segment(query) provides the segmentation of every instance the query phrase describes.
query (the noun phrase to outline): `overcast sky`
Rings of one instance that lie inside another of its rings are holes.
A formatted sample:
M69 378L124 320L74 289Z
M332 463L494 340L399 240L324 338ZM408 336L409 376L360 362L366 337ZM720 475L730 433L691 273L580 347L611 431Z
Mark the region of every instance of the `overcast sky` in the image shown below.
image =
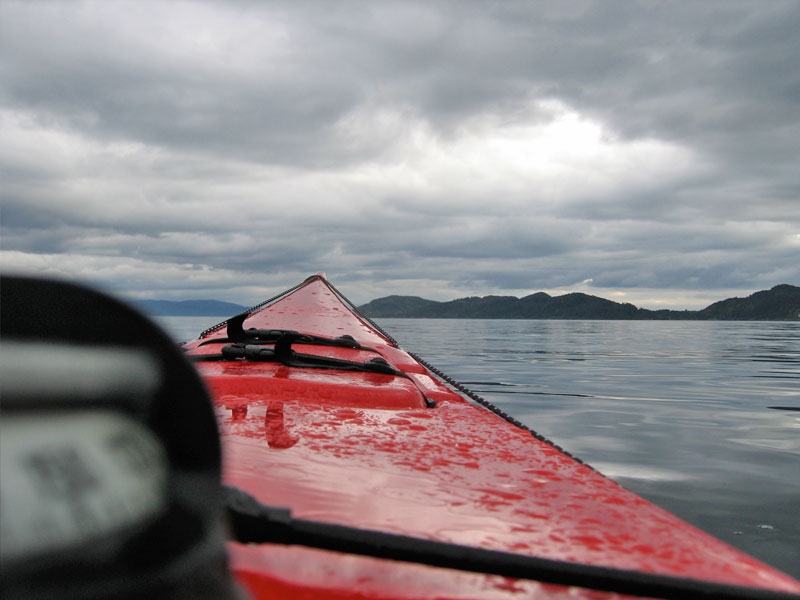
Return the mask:
M650 1L482 2L320 2L0 2L0 178L3 269L63 276L97 284L130 297L175 299L212 298L250 305L320 270L357 303L393 293L443 300L469 295L585 292L646 307L699 308L713 301L800 280L800 2L772 0L696 2Z

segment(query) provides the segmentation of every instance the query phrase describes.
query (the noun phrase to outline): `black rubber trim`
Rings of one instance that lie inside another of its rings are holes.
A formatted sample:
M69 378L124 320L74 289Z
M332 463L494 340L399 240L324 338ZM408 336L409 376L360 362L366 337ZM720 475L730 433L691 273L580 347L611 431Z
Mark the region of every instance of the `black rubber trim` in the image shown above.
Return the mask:
M358 371L383 374L411 379L409 375L391 366L385 359L378 357L361 362L335 358L295 352L291 349L290 341L277 340L274 349L258 344L228 344L222 348L222 352L218 354L185 355L192 362L235 361L242 360L256 362L279 362L288 367L325 369L349 371Z
M299 332L294 330L272 329L265 330L261 329L243 329L243 324L248 315L240 314L228 320L227 325L227 339L233 342L271 344L290 338L293 343L347 348L368 351L378 353L376 349L362 345L351 336L345 335L336 338L332 338ZM204 343L220 341L218 338Z
M346 553L470 572L487 574L638 596L669 599L799 600L800 594L735 585L534 557L401 535L293 518L289 509L266 506L239 488L225 486L225 498L233 541L252 544L263 543L304 546Z

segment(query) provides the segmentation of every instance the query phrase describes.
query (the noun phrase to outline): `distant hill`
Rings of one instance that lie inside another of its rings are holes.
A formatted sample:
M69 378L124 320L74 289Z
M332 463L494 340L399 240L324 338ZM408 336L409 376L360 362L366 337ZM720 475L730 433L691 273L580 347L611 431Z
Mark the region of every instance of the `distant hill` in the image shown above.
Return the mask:
M757 292L747 298L734 298L715 303L700 311L649 310L636 307L629 303L620 303L581 293L571 293L554 297L542 292L519 298L508 296L469 297L445 302L439 302L411 296L390 296L374 300L360 307L361 311L370 317L401 318L469 318L542 319L621 319L629 320L700 319L782 320L800 318L800 287L783 284L766 291Z
M698 318L707 319L750 320L777 320L800 319L800 287L783 284L776 286L769 290L756 292L746 298L731 298L714 303L698 312Z
M139 300L134 302L143 312L156 316L231 316L244 311L247 307L232 303L210 300L195 300L179 301L157 300Z
M377 299L359 308L369 316L386 317L476 318L500 318L523 319L550 318L593 318L624 319L635 318L638 310L634 305L616 303L605 299L580 293L574 293L556 297L541 292L521 299L511 296L470 297L444 302L438 302L415 297L393 296Z
M405 296L393 295L374 300L368 304L361 307L361 310L375 304L377 312L390 313L394 316L401 317L415 317L416 315L434 312L441 303L436 301L428 300L414 296Z

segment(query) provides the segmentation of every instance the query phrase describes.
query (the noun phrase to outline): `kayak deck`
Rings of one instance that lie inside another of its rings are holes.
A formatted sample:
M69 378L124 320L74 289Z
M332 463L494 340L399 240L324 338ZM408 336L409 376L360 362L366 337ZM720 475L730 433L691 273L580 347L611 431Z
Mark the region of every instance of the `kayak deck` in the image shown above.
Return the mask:
M403 374L299 368L276 362L213 360L196 364L212 393L222 434L225 482L245 491L267 505L289 507L295 517L570 562L780 590L800 592L798 582L698 530L648 502L542 440L455 393L349 307L322 276L316 276L297 289L246 317L245 328L290 330L333 338L349 334L362 348L321 346L299 342L292 345L294 352L361 363L379 357ZM255 597L400 598L617 597L596 591L456 571L292 546L230 544L230 556L236 575ZM184 346L189 355L217 355L228 342L224 326Z

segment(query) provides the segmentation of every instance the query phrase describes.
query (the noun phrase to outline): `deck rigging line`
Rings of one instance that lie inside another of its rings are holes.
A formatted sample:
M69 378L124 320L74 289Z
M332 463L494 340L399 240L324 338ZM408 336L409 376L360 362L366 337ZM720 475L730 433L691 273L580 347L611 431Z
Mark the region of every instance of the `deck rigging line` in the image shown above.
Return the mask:
M484 574L654 598L674 600L800 600L800 595L791 592L708 581L536 557L377 531L293 518L289 509L267 506L239 488L224 485L225 501L233 539L239 543L297 545L339 552Z

